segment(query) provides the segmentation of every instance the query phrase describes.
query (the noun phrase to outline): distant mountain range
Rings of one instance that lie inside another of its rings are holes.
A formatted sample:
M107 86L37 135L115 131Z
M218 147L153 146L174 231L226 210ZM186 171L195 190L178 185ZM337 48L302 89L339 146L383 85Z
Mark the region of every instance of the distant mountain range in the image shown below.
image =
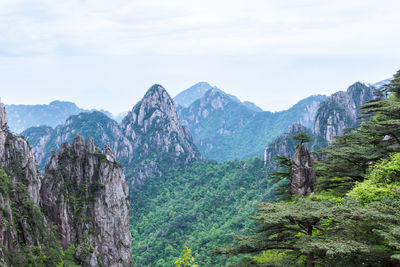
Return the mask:
M78 113L95 111L94 109L90 110L86 110L78 107L75 103L71 102L57 100L50 103L51 104L33 105L6 105L6 108L9 120L8 126L11 131L15 133L20 133L29 127L38 126L49 126L53 128L64 123L70 116L80 114ZM120 122L127 113L121 113L116 116L105 110L98 110L111 118Z
M263 110L262 109L253 103L248 101L241 102L236 96L227 93L214 86L211 86L209 83L205 82L200 82L183 91L176 96L174 98L174 102L179 106L186 108L188 107L197 100L202 98L209 90L213 89L222 93L231 98L234 102L241 103L246 106L250 109L258 112Z
M307 127L312 128L315 116L321 103L325 101L327 97L322 95L312 96L301 101L288 110L279 112L273 112L263 111L252 103L237 101L229 95L218 89L210 86L208 90L199 98L195 100L186 108L178 107L178 112L183 125L187 127L192 134L195 142L201 152L206 158L221 161L236 159L244 159L253 156L262 154L266 146L272 139L288 130L290 125L295 123L299 123ZM190 87L187 94L185 91L180 94L187 96L185 104L190 102L188 97L195 87ZM206 87L203 82L201 86L203 92ZM193 98L197 97L201 94L193 94Z
M345 127L355 127L358 111L356 107L372 98L374 86L370 86L360 83L356 83L349 88L347 92L339 92L329 97L321 95L312 96L302 100L288 110L277 112L264 111L251 102L242 102L236 97L228 94L217 88L205 82L201 82L178 94L174 99L177 112L181 124L188 129L201 155L208 159L223 161L235 159L244 159L262 154L268 144L281 134L287 133L293 124L299 124L316 133L319 142L315 147L325 146L331 141L333 136L342 133ZM7 107L9 113L11 130L18 132L31 124L36 126L28 129L22 133L31 143L39 164L43 168L51 154L51 150L57 149L64 141L72 142L73 136L78 133L86 138L93 136L96 144L102 147L109 142L120 162L129 162L135 153L130 145L129 137L124 131L130 130L128 126L121 127L131 115L126 115L124 119L120 118L121 124L113 119L111 114L105 111L97 112L91 112L81 109L71 102L54 101L48 105L27 106L23 105L11 105ZM386 80L376 84L378 86L385 84ZM146 131L149 126L143 126ZM148 110L149 114L155 111ZM36 125L48 125L39 127ZM153 107L158 109L159 105ZM173 112L169 111L171 117Z

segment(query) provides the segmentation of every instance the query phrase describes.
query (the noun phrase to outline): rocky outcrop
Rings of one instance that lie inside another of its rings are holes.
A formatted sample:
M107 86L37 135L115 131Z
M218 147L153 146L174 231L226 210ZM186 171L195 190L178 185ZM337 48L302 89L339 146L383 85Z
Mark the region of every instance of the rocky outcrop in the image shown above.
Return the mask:
M290 194L296 194L300 196L306 196L312 194L314 191L316 180L316 176L312 159L307 149L304 144L300 144L296 149L293 158L293 162L290 169Z
M46 255L50 249L58 249L58 244L54 233L39 208L40 198L41 177L36 167L34 156L28 144L23 138L15 136L8 131L6 114L4 105L0 102L0 265L3 264L7 266L25 266L33 259L25 256L31 254L33 249L39 249ZM43 260L46 265L54 259L49 254L46 260L37 258L37 260Z
M24 181L24 183L28 188L29 194L33 201L37 204L40 202L39 191L41 183L37 169L34 156L26 140L20 137L17 137L7 131L7 119L4 105L0 102L0 167L8 170L7 173L11 178L13 183Z
M179 120L174 102L164 88L158 84L152 86L142 99L128 114L124 119L121 126L123 133L129 140L134 152L133 157L129 159L129 163L127 169L127 179L133 187L136 184L142 184L147 177L152 176L161 176L162 172L175 167L197 160L201 158L200 154L193 142L190 132L182 126Z
M277 170L277 167L274 160L275 156L282 155L288 158L290 158L294 155L295 149L297 143L292 137L297 134L301 132L307 133L310 136L312 136L311 130L307 128L300 124L294 124L289 127L289 132L283 134L273 140L266 148L264 152L264 166L268 165Z
M318 142L317 146L323 147L332 142L334 136L338 136L343 134L346 128L350 128L357 127L361 121L358 118L360 114L359 106L364 104L374 98L374 94L375 88L358 82L349 87L346 92L340 91L330 96L324 104L322 104L318 111L315 121L314 128L314 132L317 137L316 140Z
M41 190L41 206L46 215L57 227L62 246L66 248L71 245L76 245L75 258L85 266L132 266L131 251L131 239L129 229L129 212L130 208L128 194L128 189L122 167L117 162L110 147L106 146L104 153L98 150L91 138L87 143L82 136L77 135L71 145L64 143L59 153L54 152L46 169Z

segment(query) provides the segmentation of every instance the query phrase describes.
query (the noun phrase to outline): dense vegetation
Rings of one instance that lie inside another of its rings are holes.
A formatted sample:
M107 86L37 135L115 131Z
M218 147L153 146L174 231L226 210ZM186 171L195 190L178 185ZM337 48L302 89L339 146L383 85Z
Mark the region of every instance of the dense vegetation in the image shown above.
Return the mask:
M224 163L203 162L195 163L187 168L173 171L159 179L148 179L146 184L136 192L132 192L132 212L131 229L134 241L132 249L135 265L140 266L171 266L181 254L182 248L186 245L192 249L196 262L200 266L224 266L227 262L226 258L213 256L208 252L215 247L231 242L233 239L230 233L238 233L247 234L253 226L253 222L248 220L248 216L253 214L258 201L269 201L273 199L273 187L267 175L267 170L263 166L263 161L258 158L253 158L247 161L232 161Z
M228 246L213 251L218 254L236 255L240 254L257 255L242 259L239 266L399 266L400 260L400 152L400 70L389 85L385 89L390 97L371 102L362 107L363 113L373 117L361 124L359 128L340 137L328 148L321 151L323 160L317 164L317 178L318 188L314 195L304 198L293 197L288 201L259 204L258 213L251 218L258 224L253 235L238 235L234 246Z

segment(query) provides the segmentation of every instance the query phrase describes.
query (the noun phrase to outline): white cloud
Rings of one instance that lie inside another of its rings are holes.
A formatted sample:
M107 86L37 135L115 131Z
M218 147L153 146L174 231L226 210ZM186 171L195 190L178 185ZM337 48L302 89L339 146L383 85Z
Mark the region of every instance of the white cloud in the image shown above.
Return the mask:
M399 30L400 24L400 2L395 0L200 0L13 0L0 0L0 95L12 103L41 103L55 99L73 100L88 107L104 107L117 112L130 109L152 83L163 83L173 95L200 80L206 80L244 99L252 101L266 109L277 110L290 106L303 97L317 93L329 93L341 89L356 80L371 82L385 78L398 68L400 40ZM109 92L115 92L110 102Z
M396 1L370 1L366 0L344 1L310 0L306 1L224 0L215 1L173 0L105 1L64 1L44 0L38 1L9 0L0 2L1 22L0 20L1 43L0 48L3 53L21 55L33 53L52 54L62 53L65 47L70 48L69 53L84 54L90 53L131 55L145 52L163 54L230 54L254 52L302 53L312 53L325 52L324 48L331 49L339 53L360 53L360 42L363 47L373 48L382 44L382 40L390 33L398 30L400 19L397 13L400 4ZM392 35L391 40L393 50L400 42L400 35Z

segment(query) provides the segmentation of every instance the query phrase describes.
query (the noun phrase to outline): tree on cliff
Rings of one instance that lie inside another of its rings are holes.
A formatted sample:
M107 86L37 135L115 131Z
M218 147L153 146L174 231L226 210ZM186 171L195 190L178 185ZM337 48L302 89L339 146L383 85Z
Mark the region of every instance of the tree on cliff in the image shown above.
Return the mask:
M297 134L292 137L294 140L299 142L299 146L300 145L304 143L311 142L311 139L309 135L308 136L305 132L301 132Z

